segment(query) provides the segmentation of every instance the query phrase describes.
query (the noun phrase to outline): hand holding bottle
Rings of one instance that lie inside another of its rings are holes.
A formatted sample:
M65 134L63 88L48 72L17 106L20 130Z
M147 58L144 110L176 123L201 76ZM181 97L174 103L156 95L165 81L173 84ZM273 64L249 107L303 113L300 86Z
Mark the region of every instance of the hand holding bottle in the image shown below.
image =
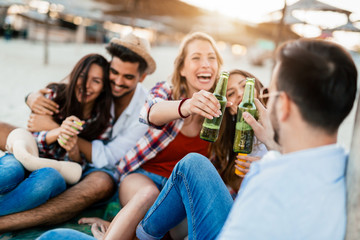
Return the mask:
M221 73L214 92L213 95L217 100L218 102L217 106L221 105L220 106L220 109L217 111L219 111L217 115L211 118L205 118L202 127L200 134L200 138L207 141L214 142L217 140L223 116L227 103L226 93L229 74L229 72L223 71Z
M258 117L258 111L254 102L255 88L255 78L251 78L247 77L246 80L245 89L242 101L238 106L236 121L235 131L235 135L233 147L233 151L237 153L250 154L252 151L254 139L254 132L251 126L244 119L243 113L247 113L253 115L251 116Z
M235 174L240 177L244 177L249 171L250 166L252 163L252 162L260 160L261 158L256 156L240 155L239 155L235 158L237 158L235 161Z
M60 128L61 128L60 133L57 140L60 146L66 150L68 154L70 159L77 162L82 163L82 161L77 143L78 138L77 134L78 135L82 129L83 122L81 120L74 116L70 116L64 120Z
M200 90L200 91L193 94L192 98L187 99L183 104L181 108L181 111L184 116L188 116L193 114L197 114L209 119L212 119L213 117L217 117L221 115L220 104L216 97L211 93L207 91L203 90Z
M243 117L246 122L251 126L257 139L265 144L268 150L276 150L280 151L281 148L279 144L277 144L274 140L274 131L271 123L269 114L267 110L258 99L255 99L255 104L259 114L259 119L257 120L250 114L246 112L243 113Z
M67 117L62 123L60 127L62 128L62 133L70 136L79 134L82 129L83 131L82 124L84 123L80 119L75 116L69 116L71 117Z
M69 116L71 117L67 117L62 123L60 127L60 132L58 136L58 141L61 146L65 148L66 145L68 145L66 148L68 151L69 146L68 143L70 144L71 143L75 141L72 139L73 137L78 135L83 128L82 127L83 122L78 118L74 116Z

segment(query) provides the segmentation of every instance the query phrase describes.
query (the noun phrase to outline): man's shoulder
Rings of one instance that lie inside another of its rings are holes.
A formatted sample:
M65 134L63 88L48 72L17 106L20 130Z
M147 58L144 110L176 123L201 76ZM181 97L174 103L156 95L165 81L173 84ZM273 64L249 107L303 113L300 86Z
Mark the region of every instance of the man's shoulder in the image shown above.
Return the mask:
M277 202L281 202L286 209L287 205L291 209L299 205L308 205L307 202L312 202L313 206L319 206L325 202L321 202L322 196L332 196L333 199L342 199L345 191L345 173L346 159L347 155L340 149L336 147L330 146L325 148L312 150L307 153L298 153L290 157L284 156L277 161L265 163L264 166L259 166L259 174L253 178L252 189L256 189L260 191L270 199L274 199ZM327 151L331 151L331 156L328 154L323 155Z
M323 149L316 149L305 152L301 152L297 153L292 156L283 156L273 161L264 162L253 169L255 174L249 178L245 187L237 202L238 210L248 219L251 217L253 221L259 224L264 223L268 224L269 230L274 235L273 239L291 239L294 233L301 229L301 232L297 233L300 237L297 239L309 239L309 235L317 236L310 239L329 239L335 228L335 235L342 235L345 218L346 194L345 181L342 169L338 169L338 162L342 162L346 156L341 150L331 146ZM321 223L326 222L332 226L331 228L324 228ZM322 156L324 152L332 151L331 157L329 154ZM330 165L327 169L326 165Z
M142 83L138 83L136 89L136 91L147 94L149 91Z

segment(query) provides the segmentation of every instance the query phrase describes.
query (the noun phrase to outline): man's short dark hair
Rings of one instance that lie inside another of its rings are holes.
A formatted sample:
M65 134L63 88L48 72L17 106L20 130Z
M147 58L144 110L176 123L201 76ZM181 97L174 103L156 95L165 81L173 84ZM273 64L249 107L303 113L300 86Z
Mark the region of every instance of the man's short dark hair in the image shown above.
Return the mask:
M299 108L302 116L308 123L314 126L322 128L331 134L336 132L341 123L350 112L352 108L356 95L357 85L357 72L356 67L349 53L341 46L331 42L320 40L301 39L285 43L278 50L276 59L280 65L277 82L277 90L286 92Z
M139 64L138 68L138 72L142 75L148 67L146 61L140 56L136 53L125 47L121 45L114 43L110 42L106 49L111 56L120 58L122 61L127 62L135 63L138 62Z

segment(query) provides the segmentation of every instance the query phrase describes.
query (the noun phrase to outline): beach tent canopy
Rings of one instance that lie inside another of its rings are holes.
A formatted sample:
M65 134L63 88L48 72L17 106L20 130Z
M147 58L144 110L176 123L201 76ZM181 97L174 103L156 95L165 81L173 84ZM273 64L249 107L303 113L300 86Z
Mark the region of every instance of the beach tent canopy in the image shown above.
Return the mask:
M299 23L304 24L305 22L300 20L297 18L290 14L286 14L284 18L284 23L287 24L297 24ZM281 21L279 20L275 21L275 22L279 23Z
M354 26L352 22L349 21L345 24L328 30L333 31L345 31L356 32L360 32L360 29Z
M298 24L305 24L305 22L293 16L290 11L287 11L284 18L284 23L285 25ZM273 20L262 22L265 23L271 23L276 24L280 23L280 19L275 19L277 20ZM268 14L270 16L278 13L282 10L279 10L272 12Z
M267 39L271 39L275 41L278 36L279 23L273 22L264 22L258 24L256 29L260 37ZM285 40L298 39L300 36L293 31L292 31L290 26L289 24L285 24L282 29L282 40Z
M315 0L299 0L299 1L291 5L287 6L287 11L300 10L305 10L324 11L329 11L343 13L347 15L350 15L351 13L350 11L340 8Z

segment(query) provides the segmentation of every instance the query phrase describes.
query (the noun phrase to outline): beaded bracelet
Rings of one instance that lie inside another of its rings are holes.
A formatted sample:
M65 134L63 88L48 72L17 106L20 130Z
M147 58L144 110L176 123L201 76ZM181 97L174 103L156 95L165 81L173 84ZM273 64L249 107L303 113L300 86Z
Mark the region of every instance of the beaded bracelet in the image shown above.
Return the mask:
M180 109L182 105L188 98L183 98L185 99L182 99L178 107L178 112L181 118L186 118L190 116L191 115L186 116L182 115L181 110Z

